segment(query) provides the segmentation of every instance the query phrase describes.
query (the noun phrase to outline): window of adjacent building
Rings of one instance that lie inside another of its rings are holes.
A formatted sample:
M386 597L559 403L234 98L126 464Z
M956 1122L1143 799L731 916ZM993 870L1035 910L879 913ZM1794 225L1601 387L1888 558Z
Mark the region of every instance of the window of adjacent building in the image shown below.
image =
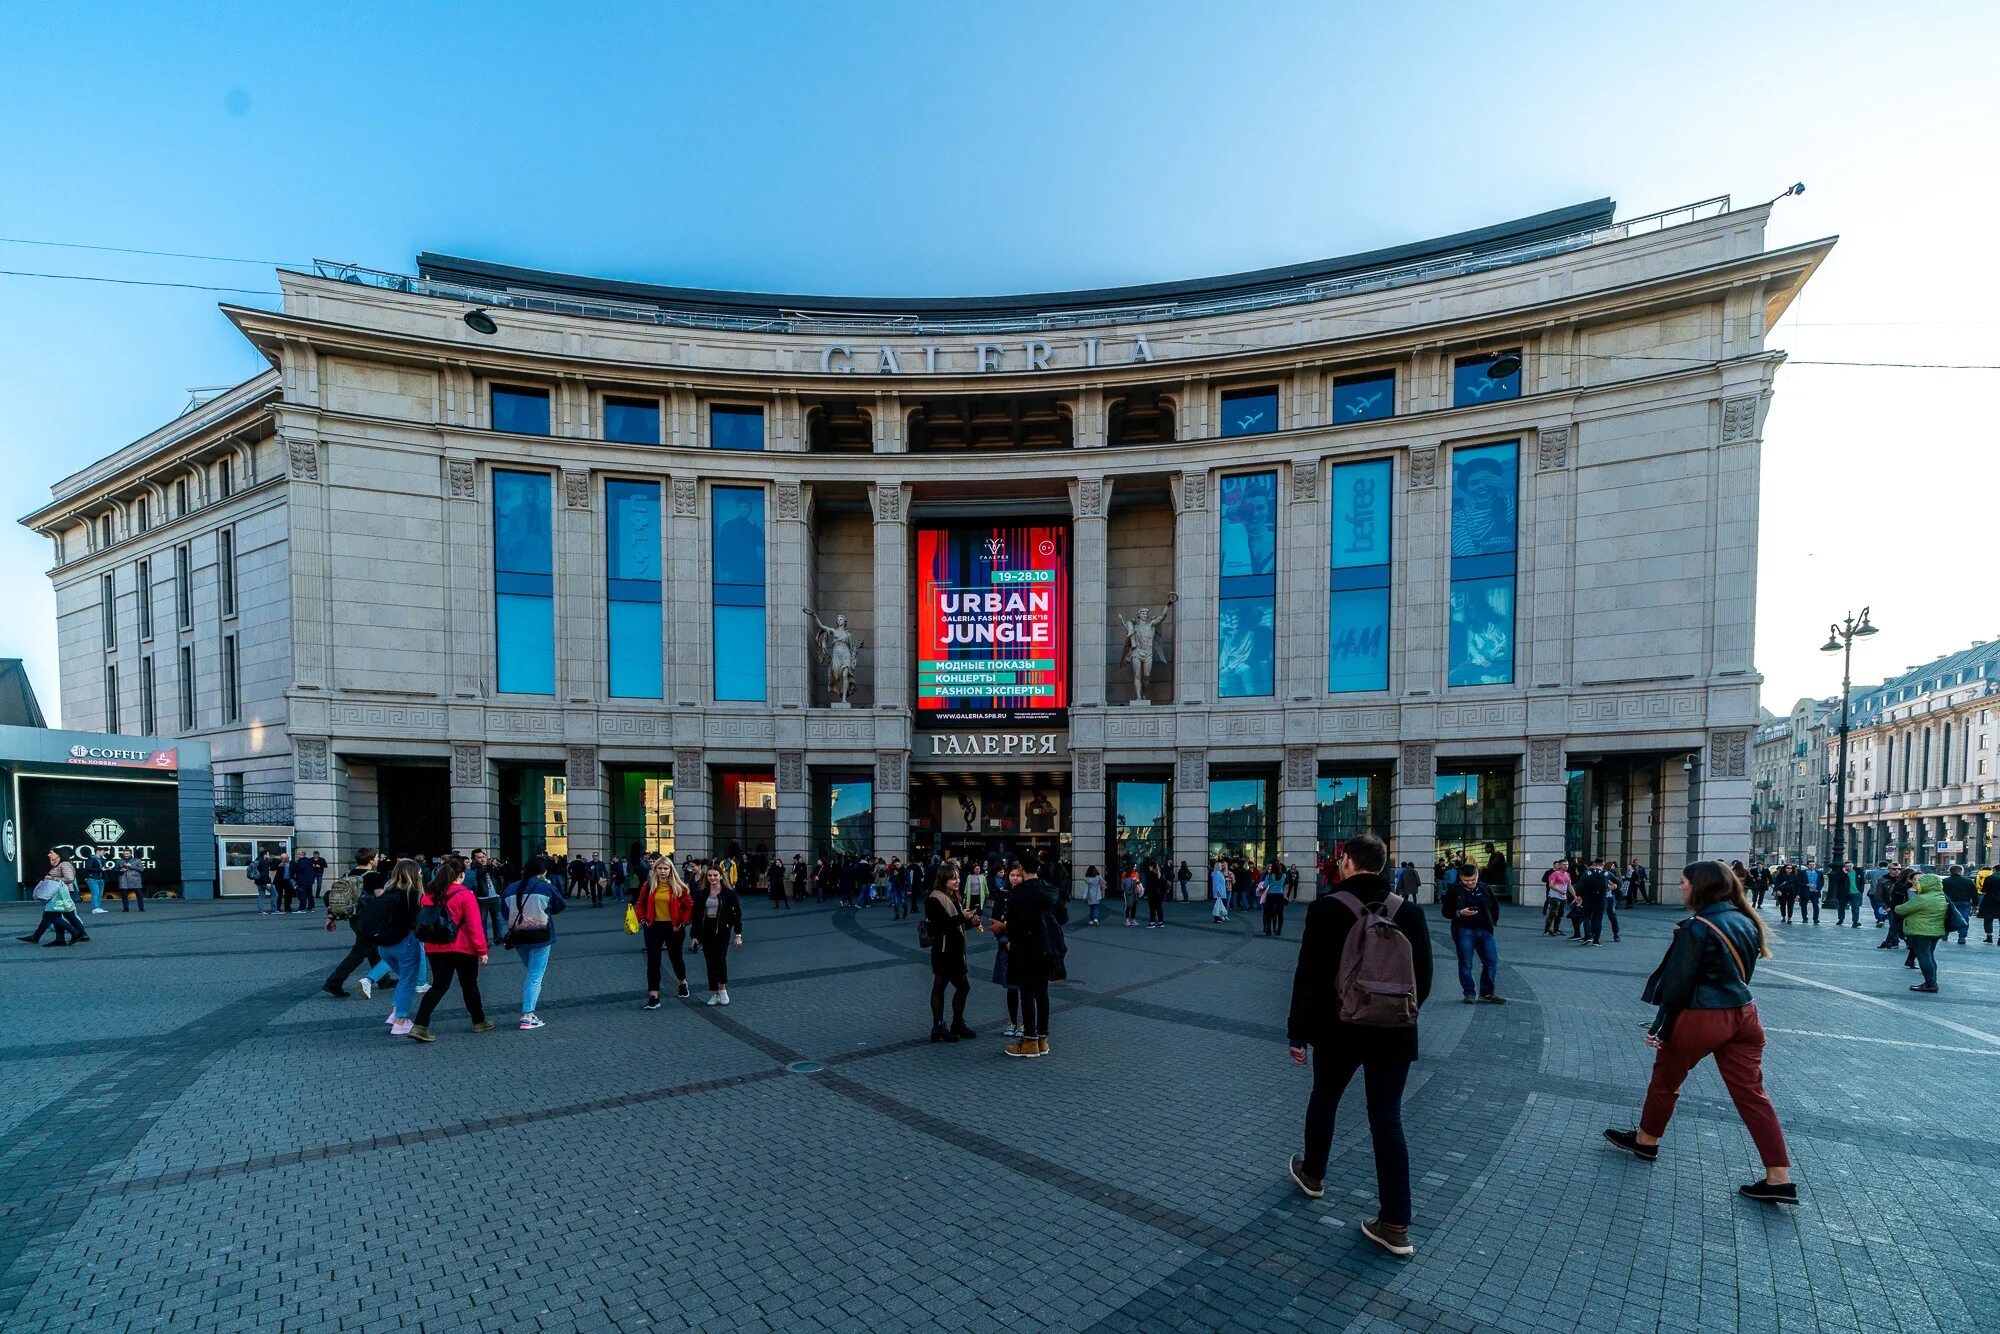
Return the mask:
M99 548L106 548L113 544L114 540L113 518L110 514L100 515L98 523Z
M1922 734L1922 756L1919 770L1920 778L1920 787L1929 787L1931 779L1932 735L1931 729L1925 728Z
M175 512L176 517L184 517L190 512L191 508L189 480L181 477L174 482Z
M1941 732L1939 775L1940 784L1949 783L1952 735L1951 725L1948 723L1943 725Z
M495 575L496 685L501 693L550 694L554 692L554 626L552 512L552 479L543 473L497 470L493 474Z
M611 697L658 698L663 696L662 640L661 507L660 488L657 482L610 481L606 483L608 686Z
M105 701L105 731L115 733L120 730L118 672L115 664L106 664L104 679Z
M100 577L100 617L103 648L108 652L117 647L116 634L115 580L113 573L107 573Z
M711 448L744 451L762 451L764 447L764 413L762 408L741 406L712 405L710 409Z
M134 508L135 522L135 532L144 533L150 529L150 502L147 496L136 497Z
M606 396L604 400L604 436L607 441L651 445L661 444L661 408L659 399Z
M549 435L551 430L550 394L547 389L497 385L491 387L491 407L492 429L501 432L537 435Z
M226 618L237 614L237 583L236 554L233 530L223 529L218 532L218 574L221 615Z
M1518 348L1504 353L1485 354L1458 359L1454 364L1453 401L1455 407L1518 398L1520 394L1521 371L1518 367L1508 375L1495 377L1488 372L1502 356L1518 358L1521 354Z
M135 588L139 637L141 641L149 641L154 637L150 567L150 559L143 559L137 562L135 569Z
M1337 425L1390 417L1394 415L1395 401L1395 378L1393 370L1341 377L1334 381L1332 395L1332 422Z
M150 736L157 733L157 712L155 658L149 654L142 658L140 665L140 729L142 734Z
M713 636L711 649L715 698L719 701L763 701L766 697L766 606L765 499L762 489L718 486L711 491Z
M175 548L175 578L176 622L179 629L184 630L191 628L192 622L191 552L189 544L184 543Z
M1221 396L1221 436L1228 437L1268 433L1278 430L1278 390L1274 387L1224 391Z
M1331 503L1332 508L1329 582L1329 693L1387 690L1390 623L1390 563L1392 463L1387 459L1339 465L1332 468Z
M1169 782L1163 777L1136 775L1115 777L1111 781L1110 808L1113 814L1115 843L1118 864L1137 867L1148 857L1166 866L1171 848L1171 795Z
M225 635L222 640L221 656L222 668L222 714L224 723L233 723L239 720L241 711L240 668L238 637L234 635Z
M183 732L192 730L195 725L196 709L195 705L194 650L192 645L181 645L178 652L178 667L179 727Z
M234 493L233 460L225 457L217 463L217 494L219 499L227 499Z
M1275 693L1276 475L1275 471L1225 476L1220 481L1221 548L1219 564L1217 693L1222 698L1266 696Z
M1448 685L1455 686L1507 684L1514 680L1516 562L1518 521L1518 443L1508 443L1454 450L1452 461L1452 547L1448 650Z

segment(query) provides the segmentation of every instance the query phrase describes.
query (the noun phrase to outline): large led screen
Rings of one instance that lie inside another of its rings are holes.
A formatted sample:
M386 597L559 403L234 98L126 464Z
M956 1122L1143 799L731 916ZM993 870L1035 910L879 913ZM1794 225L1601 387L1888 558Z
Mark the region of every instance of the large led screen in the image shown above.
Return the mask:
M1066 708L1070 648L1068 534L1066 526L956 525L917 530L917 655L919 712L944 721L1054 721Z

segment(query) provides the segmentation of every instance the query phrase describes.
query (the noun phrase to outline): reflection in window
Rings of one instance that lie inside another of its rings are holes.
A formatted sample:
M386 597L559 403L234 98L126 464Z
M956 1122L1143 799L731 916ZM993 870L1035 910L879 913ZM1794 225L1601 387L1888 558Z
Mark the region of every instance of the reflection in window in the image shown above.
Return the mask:
M503 432L540 435L550 435L550 398L548 390L495 385L491 390L492 430Z
M1390 617L1390 554L1393 463L1387 459L1335 466L1332 470L1332 512L1329 608L1329 693L1387 690Z
M1212 779L1209 788L1209 828L1210 856L1243 861L1253 867L1264 865L1273 855L1276 813L1271 800L1271 779L1260 777Z
M1519 348L1506 352L1459 359L1455 362L1453 406L1461 406L1519 398L1520 393L1521 371L1518 363L1511 373L1496 378L1489 373L1492 366L1503 357L1519 360Z
M501 693L553 694L554 678L551 479L547 474L498 470L493 473L495 568L496 683Z
M1221 546L1218 603L1218 650L1217 691L1222 698L1262 696L1274 694L1274 638L1276 567L1276 472L1224 476L1220 486Z
M1223 392L1221 396L1221 435L1225 437L1270 433L1277 429L1278 392L1274 387Z
M1514 680L1518 464L1518 443L1508 443L1454 451L1452 459L1452 550L1447 683L1452 686L1507 684Z
M1117 778L1113 780L1112 800L1114 835L1115 869L1121 871L1128 866L1138 868L1149 857L1165 871L1170 867L1169 787L1166 781L1135 778Z
M714 777L713 847L717 852L739 858L762 850L768 852L775 837L775 778L771 769L735 772L719 772ZM746 882L738 882L738 890L747 894L752 887Z
M663 695L660 488L655 482L611 481L606 484L608 687L612 697L659 698Z
M1318 850L1321 856L1337 858L1347 840L1366 834L1373 834L1385 840L1389 838L1391 817L1387 774L1379 772L1336 776L1319 776L1316 781L1317 830Z
M654 445L661 443L661 412L659 400L614 397L604 399L604 433L606 441Z
M716 487L712 491L713 640L714 688L717 701L763 701L766 697L764 492L760 488Z
M814 774L812 856L873 855L874 846L873 805L873 778L865 772L850 774Z
M1493 768L1454 773L1440 773L1435 777L1436 860L1452 864L1469 859L1476 868L1485 868L1494 853L1501 855L1512 866L1513 776L1510 768ZM1487 851L1487 844L1493 845L1493 853Z
M1394 416L1395 406L1395 380L1393 371L1358 375L1337 379L1333 384L1332 419L1334 424L1339 425Z
M676 852L672 772L620 769L607 774L611 804L611 847L606 853L632 859L644 851L671 856Z
M711 444L712 448L747 451L760 451L764 449L764 416L762 408L725 406L711 406Z

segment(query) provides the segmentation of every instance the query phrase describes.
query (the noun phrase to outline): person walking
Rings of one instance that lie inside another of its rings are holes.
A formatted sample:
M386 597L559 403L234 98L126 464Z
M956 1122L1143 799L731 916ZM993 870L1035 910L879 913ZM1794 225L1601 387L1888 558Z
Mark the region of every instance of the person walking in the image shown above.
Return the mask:
M1182 859L1175 874L1179 900L1183 902L1189 901L1189 885L1192 879L1193 875L1187 862Z
M548 878L549 864L544 857L531 858L522 879L510 886L503 896L506 928L500 943L516 951L525 967L519 1029L526 1032L545 1026L538 1012L538 1003L556 935L552 917L565 909L567 903L558 886Z
M461 883L466 864L455 855L446 855L423 898L414 928L430 965L433 984L420 1005L409 1037L425 1044L436 1040L430 1028L431 1017L455 980L459 983L474 1033L490 1032L496 1026L486 1018L479 987L478 970L490 961L481 908L471 890Z
M1983 891L1979 906L1979 916L1983 925L1984 939L1988 944L1999 943L1995 939L1995 922L2000 919L2000 863L1996 863L1983 880Z
M1448 889L1440 902L1441 913L1451 928L1464 1003L1506 1004L1496 991L1498 956L1496 936L1499 903L1488 882L1475 879L1470 882L1462 881ZM1479 961L1480 972L1476 994L1472 966L1475 955Z
M1544 876L1545 895L1542 934L1561 938L1562 924L1572 902L1574 886L1567 858L1559 858Z
M642 1008L648 1011L660 1009L661 953L666 950L677 984L677 997L685 1000L689 996L683 952L687 930L694 917L695 900L671 858L663 857L655 862L635 898L635 913L642 926L647 962L647 1001Z
M1861 900L1855 877L1855 869L1851 861L1843 861L1840 865L1829 871L1826 878L1828 895L1836 908L1836 926L1847 924L1848 914L1852 913L1852 929L1858 929L1860 922Z
M1682 900L1692 915L1678 923L1662 962L1648 980L1642 998L1659 1009L1645 1036L1656 1055L1637 1130L1606 1128L1604 1139L1644 1162L1654 1162L1687 1075L1704 1059L1711 1056L1765 1167L1764 1178L1738 1188L1744 1197L1773 1204L1798 1203L1783 1131L1763 1083L1762 1062L1766 1039L1749 986L1758 959L1771 957L1767 931L1732 870L1720 861L1701 861L1685 867L1681 882Z
M42 915L34 932L16 937L22 943L37 944L45 932L53 929L54 939L45 948L85 942L90 939L75 911L74 891L77 877L75 867L54 849L47 851L47 867L33 894L42 904Z
M1913 887L1913 875L1909 867L1895 867L1884 881L1883 901L1887 914L1887 931L1884 939L1877 947L1883 949L1893 949L1906 943L1903 916L1897 912L1898 908L1909 901ZM1913 956L1905 961L1914 967Z
M1024 851L1009 867L1013 882L1008 894L1002 946L1009 955L1008 978L1019 990L1022 1036L1003 1050L1010 1057L1037 1057L1049 1054L1049 982L1066 975L1061 925L1068 921L1068 911L1055 887L1039 877L1040 863L1032 851Z
M252 866L248 875L256 889L259 904L258 915L276 915L278 907L273 881L272 870L273 858L267 853L260 853Z
M1259 894L1262 910L1262 927L1264 936L1275 938L1282 936L1289 876L1281 864L1273 863L1263 879Z
M1211 919L1213 923L1226 923L1229 919L1229 907L1228 900L1229 890L1228 875L1223 861L1218 858L1213 864L1210 874L1210 896L1212 904Z
M930 1008L933 1019L931 1042L954 1042L976 1038L978 1034L965 1023L964 1012L969 990L966 955L966 929L984 929L979 913L967 907L960 893L960 874L954 863L944 862L935 873L923 905L923 920L929 932L932 977ZM944 1020L944 996L948 985L952 990L952 1019L948 1027Z
M703 890L692 907L697 942L705 964L709 994L707 1005L729 1005L727 966L729 948L743 945L741 906L737 892L726 884L718 867L710 866L703 874Z
M1916 877L1914 894L1894 909L1913 957L1915 967L1922 971L1923 981L1908 988L1913 992L1935 993L1939 990L1937 980L1936 947L1948 933L1949 899L1945 893L1943 879L1932 872Z
M353 940L349 950L324 981L321 989L335 998L348 998L345 981L361 964L382 965L379 946L366 929L360 908L371 896L382 892L389 877L382 867L383 859L375 848L363 848L358 851L352 874L361 880L361 897L356 901L354 914L347 919ZM364 974L361 985L364 997L372 997L372 974ZM327 930L334 930L335 920L333 905L328 904L326 921Z
M1947 936L1952 928L1957 931L1958 944L1966 945L1978 890L1977 882L1966 874L1962 864L1952 864L1942 882L1943 891L1951 906L1951 919L1947 924Z
M1340 854L1338 890L1315 900L1307 909L1287 1021L1290 1060L1303 1067L1311 1057L1313 1086L1306 1110L1303 1151L1291 1156L1288 1166L1295 1185L1310 1198L1322 1198L1338 1102L1357 1071L1362 1072L1377 1176L1378 1213L1360 1224L1364 1237L1399 1257L1412 1256L1410 1167L1400 1108L1410 1066L1419 1057L1418 1018L1431 989L1433 965L1430 942L1421 908L1394 892L1382 875L1388 861L1382 840L1365 834L1346 841ZM1365 991L1342 986L1349 958L1373 985Z
M294 891L298 910L302 912L309 911L313 908L315 901L314 893L317 882L318 870L309 852L300 851L291 860L288 870L288 876Z
M1120 889L1124 905L1124 924L1129 927L1139 927L1138 907L1143 895L1143 890L1140 874L1137 868L1128 863L1120 877Z
M1800 924L1819 924L1822 889L1822 874L1815 859L1808 859L1806 866L1799 874L1798 912Z
M397 860L383 883L369 890L369 876L363 876L364 891L355 904L355 926L360 936L376 947L381 963L395 972L395 989L387 1022L392 1036L409 1036L413 1029L418 985L423 972L423 947L412 931L423 893L422 871L414 859Z
M1084 895L1087 911L1087 920L1085 925L1093 927L1099 924L1101 905L1104 898L1104 878L1095 864L1087 866L1084 881Z
M144 890L143 869L135 856L128 854L117 860L115 868L111 868L115 877L115 887L120 897L123 911L129 913L135 899L142 914L145 910L146 903ZM101 909L103 895L101 891L94 895Z
M1148 857L1142 864L1140 875L1141 890L1146 903L1148 914L1147 929L1163 929L1166 924L1164 908L1169 892L1169 886L1162 867Z
M89 893L92 905L91 911L94 915L104 913L105 884L107 877L107 862L93 847L85 857L80 868L80 876Z
M482 848L474 848L465 869L464 883L473 894L481 914L483 930L489 942L499 940L503 931L502 920L501 893L504 882L500 865Z
M1574 938L1577 944L1595 946L1601 943L1605 897L1610 891L1601 858L1592 858L1585 872L1576 884L1577 901L1580 908L1579 932Z

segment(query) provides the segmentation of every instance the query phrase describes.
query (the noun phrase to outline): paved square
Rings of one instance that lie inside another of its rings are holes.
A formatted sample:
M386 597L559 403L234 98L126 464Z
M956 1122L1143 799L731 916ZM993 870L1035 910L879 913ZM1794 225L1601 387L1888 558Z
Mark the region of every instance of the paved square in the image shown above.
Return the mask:
M1170 930L1072 929L1071 982L1057 986L1051 1059L1021 1063L1001 1056L1002 993L975 983L972 1044L929 1045L926 958L886 910L773 909L753 902L728 1010L677 1003L643 1014L643 957L612 907L565 914L542 1001L545 1030L515 1031L521 966L497 954L482 983L499 1032L475 1037L455 999L440 1008L432 1047L386 1037L387 1000L333 1000L315 990L346 944L311 917L261 919L241 905L159 904L148 914L92 917L89 945L0 952L0 1329L61 1330L1153 1330L2000 1330L2000 947L1943 945L1943 994L1919 998L1875 931L1774 925L1778 954L1757 973L1770 1087L1791 1142L1804 1205L1784 1214L1733 1198L1759 1172L1713 1068L1692 1079L1657 1166L1608 1152L1598 1129L1633 1123L1649 1063L1637 997L1677 913L1629 912L1624 943L1590 950L1541 938L1523 911L1502 923L1503 1007L1461 1007L1445 952L1407 1107L1419 1255L1397 1263L1359 1238L1356 1223L1373 1212L1373 1175L1357 1087L1343 1107L1324 1201L1301 1198L1282 1169L1298 1140L1309 1078L1285 1059L1282 1024L1296 942L1262 940L1249 920L1212 928L1196 905L1172 905ZM33 922L27 908L0 911L10 937ZM993 947L976 939L975 979Z

